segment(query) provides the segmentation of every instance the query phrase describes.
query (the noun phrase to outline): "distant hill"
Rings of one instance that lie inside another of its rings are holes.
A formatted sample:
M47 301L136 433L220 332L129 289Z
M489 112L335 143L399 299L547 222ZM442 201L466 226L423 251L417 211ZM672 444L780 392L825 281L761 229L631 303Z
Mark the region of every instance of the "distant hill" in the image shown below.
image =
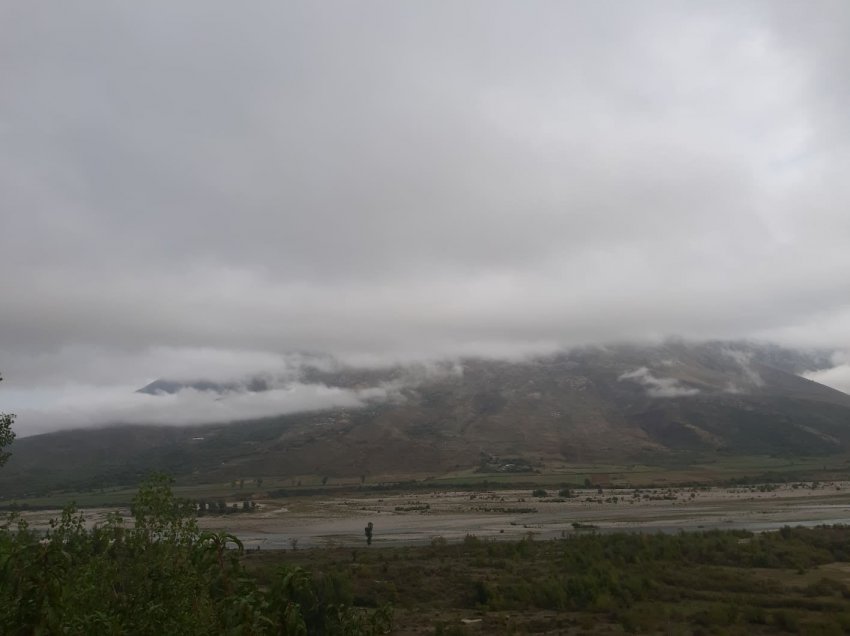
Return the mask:
M801 377L799 373L829 366L828 355L739 342L686 343L669 342L654 347L618 346L585 348L520 362L471 359L435 367L397 367L382 369L306 369L300 381L360 389L388 383L397 388L397 399L357 409L338 409L220 425L185 427L128 426L51 433L17 440L10 463L0 472L0 492L13 496L61 487L78 488L135 482L153 468L202 482L261 476L327 475L331 477L392 474L436 473L512 458L544 465L548 462L642 462L679 454L830 455L850 450L850 396ZM244 384L171 383L163 379L141 389L149 393L172 393L189 385L198 390L248 390Z
M207 380L179 381L164 379L158 379L139 389L135 392L152 395L173 394L185 389L191 389L204 392L212 392L222 394L227 392L245 390L253 392L261 392L269 389L268 379L260 377L255 377L243 382L215 382Z

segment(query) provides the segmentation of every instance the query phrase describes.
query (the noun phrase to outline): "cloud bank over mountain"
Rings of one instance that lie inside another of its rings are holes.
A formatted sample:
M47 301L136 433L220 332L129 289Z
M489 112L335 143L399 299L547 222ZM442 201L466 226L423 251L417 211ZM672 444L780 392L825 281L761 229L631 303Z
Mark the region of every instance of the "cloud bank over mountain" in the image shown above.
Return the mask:
M65 387L59 395L31 395L35 404L19 411L18 417L27 424L24 431L27 435L67 428L86 428L117 424L189 425L198 424L221 423L333 408L358 408L375 401L383 402L392 397L392 387L372 387L364 389L348 389L317 384L292 383L260 392L237 390L222 393L185 388L171 394L152 395L140 393L127 386L102 387L73 385Z
M820 370L811 372L804 374L807 378L850 394L850 355L846 352L839 352L833 358L834 366Z
M756 337L788 344L850 350L850 185L845 177L850 156L850 4L838 1L623 2L413 4L381 1L368 4L259 2L246 7L218 1L115 3L104 0L79 7L60 2L18 3L0 9L0 268L0 368L6 378L0 400L19 410L55 402L66 392L137 387L157 377L225 378L285 367L294 351L366 364L474 355L514 357L595 342L658 339L672 334L694 339ZM844 383L841 367L821 378Z

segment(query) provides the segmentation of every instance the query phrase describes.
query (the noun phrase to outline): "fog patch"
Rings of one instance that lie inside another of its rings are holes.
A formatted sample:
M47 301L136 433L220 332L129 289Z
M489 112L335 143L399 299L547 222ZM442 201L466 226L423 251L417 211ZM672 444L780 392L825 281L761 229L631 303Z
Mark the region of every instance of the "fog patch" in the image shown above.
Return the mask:
M752 354L735 349L725 348L722 353L736 362L743 374L744 384L753 387L760 387L764 386L764 381L760 375L753 367L751 363ZM745 388L737 384L730 385L736 390L727 390L727 392L734 393L745 392Z
M374 402L403 400L399 387L391 384L360 389L349 389L316 384L304 384L295 382L283 387L277 387L261 392L230 390L223 392L185 388L172 394L162 393L155 395L134 392L136 387L69 386L51 394L40 392L38 396L28 396L20 392L9 396L23 408L15 408L19 417L17 429L20 436L25 436L62 429L95 427L118 424L188 425L221 423L335 408L358 408Z
M659 378L653 375L651 371L646 367L641 367L632 371L620 375L618 381L626 381L631 380L646 387L647 394L651 397L658 398L670 398L692 396L700 393L699 389L682 386L680 382L673 378Z

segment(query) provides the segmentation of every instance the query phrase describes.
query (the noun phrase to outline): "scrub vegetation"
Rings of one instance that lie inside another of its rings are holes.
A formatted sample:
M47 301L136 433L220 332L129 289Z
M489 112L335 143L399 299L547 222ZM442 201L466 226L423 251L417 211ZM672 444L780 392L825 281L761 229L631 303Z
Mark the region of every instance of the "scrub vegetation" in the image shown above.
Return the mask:
M0 632L6 634L60 633L69 634L324 634L623 633L770 633L841 634L850 629L850 527L787 528L771 533L720 531L675 534L598 534L590 527L553 540L492 541L470 535L455 544L436 536L429 545L388 548L366 547L246 551L233 535L198 530L195 504L174 498L168 478L151 479L136 495L130 520L113 513L102 525L88 529L83 514L67 508L44 535L11 518L0 531Z
M389 632L392 612L387 608L365 609L352 607L351 583L345 575L332 572L314 575L300 567L280 562L261 585L243 569L243 545L232 535L199 531L194 504L174 499L168 478L158 476L142 487L134 501L131 521L113 513L103 525L89 529L82 514L68 507L44 535L30 530L24 521L11 519L0 529L0 633L11 635L46 634L76 634L84 636L103 634L341 634L376 634Z
M395 608L395 634L621 633L724 634L778 633L839 634L850 631L850 527L785 528L778 532L758 534L724 531L670 535L577 533L555 540L490 541L470 536L457 544L436 538L427 546L353 550L342 548L251 552L246 561L247 571L268 584L281 563L335 573L352 581L356 604L374 608L391 603Z

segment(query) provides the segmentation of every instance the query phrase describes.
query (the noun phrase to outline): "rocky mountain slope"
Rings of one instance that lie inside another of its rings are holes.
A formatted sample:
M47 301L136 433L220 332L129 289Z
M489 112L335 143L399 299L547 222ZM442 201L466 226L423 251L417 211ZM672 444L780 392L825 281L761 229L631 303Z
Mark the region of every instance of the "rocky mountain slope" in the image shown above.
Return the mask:
M191 427L123 426L97 430L66 431L17 440L12 460L0 474L2 492L21 494L64 485L74 487L133 482L152 468L207 481L245 477L314 475L343 476L438 473L512 457L536 463L650 461L676 454L731 454L828 455L850 450L850 396L799 376L801 372L829 366L824 353L803 353L771 346L723 342L696 344L669 342L654 347L620 346L586 348L524 361L468 360L429 367L305 369L301 381L348 388L391 387L392 398L357 409L338 409L234 423ZM150 393L179 391L181 384L163 380L145 389ZM248 382L253 391L267 390L266 382Z

